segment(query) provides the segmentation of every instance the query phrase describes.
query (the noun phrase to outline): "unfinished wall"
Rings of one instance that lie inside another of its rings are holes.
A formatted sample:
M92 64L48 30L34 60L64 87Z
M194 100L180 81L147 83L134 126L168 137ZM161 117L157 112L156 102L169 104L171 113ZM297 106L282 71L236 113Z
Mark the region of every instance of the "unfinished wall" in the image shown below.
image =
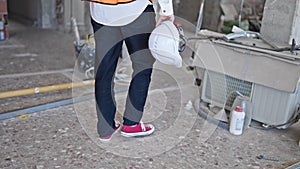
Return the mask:
M218 31L218 27L220 23L220 18L223 13L222 12L220 5L221 3L228 4L233 4L236 9L236 12L240 13L241 0L205 0L203 15L202 29L210 29L208 30ZM202 0L173 0L175 12L175 16L176 15L183 18L196 25L199 11L200 5L202 2ZM244 16L248 13L254 13L253 9L254 10L257 10L255 11L257 15L262 15L262 11L263 7L265 0L244 0L243 16ZM236 20L238 20L238 17L236 17Z
M43 28L56 28L55 4L56 1L50 0L21 0L23 1L17 0L8 0L8 8L9 16L25 24L27 24L37 26Z
M35 23L38 19L38 15L40 8L40 0L8 0L8 9L10 17L13 17L18 19L26 23L31 24Z
M295 38L297 44L300 44L300 0L298 0L297 3L294 16L292 29L290 37L289 44L291 44L292 39Z
M173 0L174 5L175 15L180 17L190 22L196 26L199 13L200 6L202 2L202 0ZM205 29L214 30L216 31L218 27L219 19L221 14L220 3L221 0L206 0L204 6L203 15L202 28Z
M71 17L75 17L78 25L79 26L81 27L85 25L85 3L87 3L82 1L76 0L64 0L64 15L65 27L68 29L71 25Z
M84 28L84 25L86 25L86 20L85 16L86 15L86 10L90 10L84 6L88 3L78 0L8 0L8 8L10 16L11 17L26 24L37 26L42 28L61 29L70 29L71 25L70 21L72 16L75 17L79 26Z
M202 28L205 29L211 30L213 31L217 31L221 15L222 15L221 7L220 6L221 0L207 0L206 2L205 0L204 10L203 19Z
M42 28L56 28L57 26L56 16L55 9L56 1L50 0L52 1L46 0L41 0L41 4L40 9L41 9L38 16L38 26Z
M300 0L284 0L286 1L278 0L266 0L264 11L262 23L261 33L267 40L271 41L277 45L280 46L285 46L289 44L290 44L292 38L296 38L296 40L299 44L300 40L300 31L299 33L300 26L299 21L300 23Z
M185 19L186 20L194 24L196 24L197 19L200 6L200 4L202 0L173 0L175 15Z

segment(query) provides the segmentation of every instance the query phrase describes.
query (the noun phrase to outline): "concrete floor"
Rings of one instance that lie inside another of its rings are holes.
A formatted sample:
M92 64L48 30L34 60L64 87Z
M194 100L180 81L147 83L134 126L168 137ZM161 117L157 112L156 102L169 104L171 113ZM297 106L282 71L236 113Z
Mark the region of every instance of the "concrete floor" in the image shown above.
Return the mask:
M80 102L0 121L0 168L35 168L39 169L46 168L166 168L283 168L300 161L300 148L297 142L300 138L300 125L297 123L285 130L272 129L268 130L263 130L251 127L240 136L234 136L224 129L208 122L197 114L194 109L187 106L188 101L194 102L199 96L197 87L193 85L193 72L187 71L185 67L178 69L157 63L154 70L153 77L143 121L153 123L156 127L156 131L151 137L127 139L118 134L107 144L99 143L95 129L95 119L94 100L90 99ZM75 58L72 33L49 30L42 30L12 22L10 25L11 39L0 42L0 92L26 88L71 82L73 74L77 77L77 72L74 68ZM68 90L4 99L0 99L1 114L28 107L70 98L76 94L82 95L93 91L93 87L86 87L72 90ZM128 78L116 81L116 100L118 107L117 119L121 120L128 82ZM130 63L125 60L119 64L119 68L130 72ZM259 154L276 161L258 159ZM184 61L186 62L189 52L184 54Z

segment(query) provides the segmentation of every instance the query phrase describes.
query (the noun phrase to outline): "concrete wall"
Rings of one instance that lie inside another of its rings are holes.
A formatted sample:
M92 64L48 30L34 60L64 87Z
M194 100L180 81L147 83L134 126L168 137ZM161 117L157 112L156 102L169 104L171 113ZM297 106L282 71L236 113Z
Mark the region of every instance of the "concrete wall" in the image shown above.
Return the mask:
M76 18L77 24L81 27L85 25L85 4L87 3L79 0L64 0L64 15L65 27L67 28L71 26L71 18L72 16Z
M38 16L38 26L42 28L55 28L57 27L56 14L55 10L56 4L57 3L53 0L41 0L40 12Z
M206 0L204 6L203 16L202 29L207 29L215 31L217 31L220 22L220 18L222 14L222 11L220 5L222 3L226 4L227 3L233 4L236 9L237 12L239 13L240 10L241 0ZM197 20L199 11L200 5L202 2L202 0L173 0L175 12L175 16L176 15L183 18L196 25ZM244 0L244 5L256 3L264 4L265 0ZM260 12L262 11L258 11L256 12Z
M216 31L218 30L218 26L220 21L220 18L222 14L221 8L220 6L221 0L207 0L206 2L205 0L204 13L203 17L202 29L206 29L214 31Z
M261 33L267 40L271 41L279 46L285 46L289 44L290 44L292 38L296 38L296 42L300 43L300 36L299 38L300 31L299 33L300 26L299 21L300 23L300 0L287 0L283 1L279 0L267 0L265 5L262 23Z
M21 21L22 23L29 24L43 28L55 28L56 26L55 4L55 0L8 0L8 9L9 15L10 17L15 19Z
M196 24L197 19L200 6L202 0L173 0L174 8L175 12L174 12L176 16L178 16L194 24Z
M297 44L300 44L300 0L298 0L297 3L294 16L292 30L291 29L291 34L289 42L290 45L292 40L294 37L295 39Z
M196 26L199 13L200 6L202 2L202 0L173 0L175 15L180 17L190 22L194 25ZM221 15L220 2L222 0L206 0L204 6L203 14L202 29L207 29L216 31L218 27L219 19Z
M38 14L40 9L40 0L8 0L8 10L9 14L11 17L15 17L27 23L33 24L33 23L37 22L38 18Z
M63 7L59 6L61 11L57 11L58 5L56 0L8 0L9 15L14 18L24 23L34 25L43 28L56 28L61 27L64 29L68 29L71 25L70 19L73 15L76 18L77 22L80 27L84 27L86 24L86 11L90 9L86 8L86 3L82 1L78 0L62 0L62 6Z

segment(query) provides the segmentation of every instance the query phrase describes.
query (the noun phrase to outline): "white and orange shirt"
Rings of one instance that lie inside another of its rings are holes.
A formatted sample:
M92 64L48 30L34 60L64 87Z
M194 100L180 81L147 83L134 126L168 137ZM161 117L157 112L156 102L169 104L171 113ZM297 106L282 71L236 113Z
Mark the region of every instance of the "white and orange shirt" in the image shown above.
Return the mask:
M90 3L90 9L91 17L98 23L110 26L121 26L126 25L130 23L136 19L145 9L148 5L152 5L152 1L146 0L98 0L102 3L95 2L94 3L93 0ZM153 1L157 1L161 9L160 11L160 15L167 16L174 14L173 13L173 7L172 0L155 0ZM106 1L110 3L111 1L112 3L110 4L106 3Z

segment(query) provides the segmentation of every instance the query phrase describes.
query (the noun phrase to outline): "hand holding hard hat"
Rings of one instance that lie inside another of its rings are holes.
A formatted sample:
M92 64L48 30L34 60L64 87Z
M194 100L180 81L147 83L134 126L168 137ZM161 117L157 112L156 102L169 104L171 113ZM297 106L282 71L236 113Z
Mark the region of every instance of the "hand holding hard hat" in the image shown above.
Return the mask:
M179 68L182 67L182 59L179 53L180 36L178 30L174 24L170 21L164 21L154 29L151 34L149 40L149 48L154 58L160 62L169 65L174 65Z

